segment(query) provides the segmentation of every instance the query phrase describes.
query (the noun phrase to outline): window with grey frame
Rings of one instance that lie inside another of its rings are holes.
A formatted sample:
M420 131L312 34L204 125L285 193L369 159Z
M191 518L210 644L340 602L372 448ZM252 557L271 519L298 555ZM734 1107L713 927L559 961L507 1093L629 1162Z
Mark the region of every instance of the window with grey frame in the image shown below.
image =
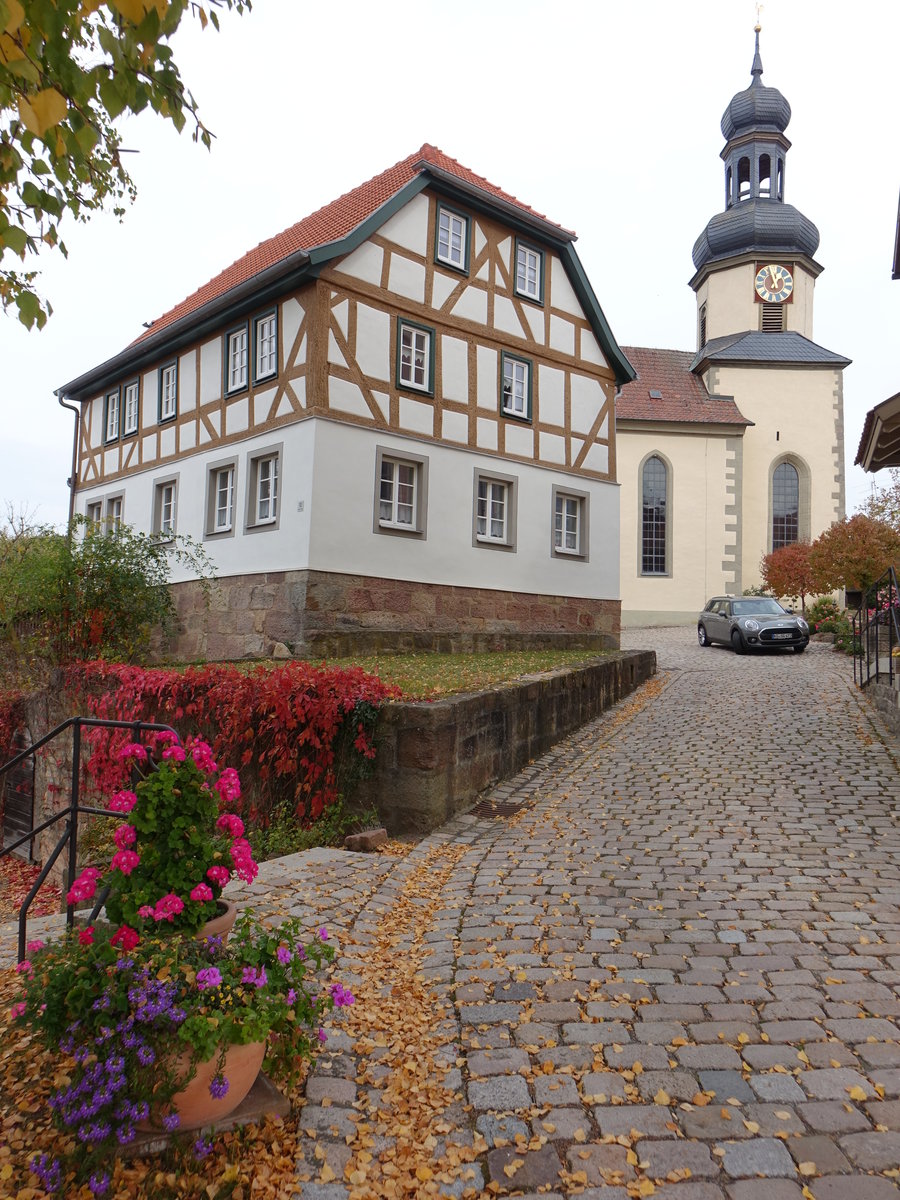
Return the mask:
M645 461L642 472L641 562L641 574L667 574L667 502L668 474L666 464L655 454Z
M784 462L778 465L773 473L772 486L772 551L778 550L799 540L799 520L800 492L799 473L791 463Z

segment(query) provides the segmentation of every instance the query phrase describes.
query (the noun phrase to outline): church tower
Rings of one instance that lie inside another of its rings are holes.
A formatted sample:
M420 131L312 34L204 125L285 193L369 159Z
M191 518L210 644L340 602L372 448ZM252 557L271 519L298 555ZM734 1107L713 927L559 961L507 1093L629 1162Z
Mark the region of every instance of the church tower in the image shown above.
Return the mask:
M850 361L813 342L814 283L823 270L813 257L819 247L819 231L808 218L785 200L787 155L791 145L785 134L792 111L781 91L763 84L758 25L750 86L733 97L722 117L725 208L710 220L692 248L696 273L690 282L697 301L697 353L691 365L712 396L731 397L749 422L735 467L733 519L736 592L760 582L759 562L766 553L797 540L813 540L844 513L844 472L842 370Z
M750 87L734 96L721 118L721 129L727 143L721 153L725 166L725 209L710 220L692 249L696 273L690 284L698 296L698 350L710 340L734 333L755 330L766 332L794 331L812 339L813 288L822 268L813 258L819 243L817 226L785 200L786 158L791 145L784 133L792 115L789 103L779 90L763 85L758 26Z

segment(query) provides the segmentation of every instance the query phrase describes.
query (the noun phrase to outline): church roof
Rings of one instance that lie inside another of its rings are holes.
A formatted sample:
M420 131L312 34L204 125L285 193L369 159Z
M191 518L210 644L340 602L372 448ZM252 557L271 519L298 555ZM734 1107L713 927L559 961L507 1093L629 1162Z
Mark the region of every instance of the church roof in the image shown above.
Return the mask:
M714 424L747 425L753 424L743 416L732 398L711 397L700 377L691 371L692 352L642 347L621 347L638 374L636 380L624 386L616 402L617 420L633 420Z
M850 364L851 360L818 345L797 332L772 332L748 331L712 339L693 356L690 370L697 371L709 363L757 364L844 367Z

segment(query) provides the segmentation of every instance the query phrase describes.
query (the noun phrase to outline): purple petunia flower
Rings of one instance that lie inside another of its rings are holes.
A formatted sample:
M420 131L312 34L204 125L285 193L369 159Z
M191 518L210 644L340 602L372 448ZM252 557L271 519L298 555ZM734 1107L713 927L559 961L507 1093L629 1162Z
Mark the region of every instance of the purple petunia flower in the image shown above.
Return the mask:
M217 1074L211 1081L209 1087L209 1091L212 1098L217 1100L223 1098L227 1093L229 1089L229 1080L221 1074Z
M276 951L276 956L279 962L283 965L287 965L292 960L293 956L292 952L289 947L280 944Z

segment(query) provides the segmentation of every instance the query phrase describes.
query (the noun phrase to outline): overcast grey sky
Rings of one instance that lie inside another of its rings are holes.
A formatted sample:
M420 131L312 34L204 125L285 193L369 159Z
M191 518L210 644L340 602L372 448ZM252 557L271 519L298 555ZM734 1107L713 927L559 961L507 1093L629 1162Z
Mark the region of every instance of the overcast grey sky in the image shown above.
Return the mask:
M250 15L222 17L222 32L190 30L176 39L176 56L216 140L210 154L150 116L130 119L122 130L139 196L121 223L108 214L63 230L70 258L44 257L42 287L56 310L45 330L29 332L0 316L0 498L46 522L62 522L67 512L73 417L58 407L52 390L121 350L154 319L250 248L429 141L578 235L577 250L619 343L693 350L696 324L691 248L709 218L723 207L720 117L731 96L749 85L756 6L749 0L515 0L335 2L315 5L294 0L255 0ZM814 339L854 360L845 373L845 435L850 511L866 493L871 479L852 466L866 409L900 389L900 284L889 279L900 175L895 57L900 38L900 6L891 0L766 0L762 13L763 82L781 89L792 106L784 196L820 229Z

